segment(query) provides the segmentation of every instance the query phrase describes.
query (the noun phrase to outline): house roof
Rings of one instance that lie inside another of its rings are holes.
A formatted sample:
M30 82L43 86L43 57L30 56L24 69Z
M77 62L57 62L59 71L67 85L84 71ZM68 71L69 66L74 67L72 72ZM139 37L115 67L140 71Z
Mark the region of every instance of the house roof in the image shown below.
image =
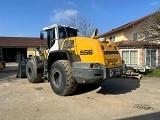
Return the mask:
M140 41L126 40L121 40L123 41L115 42L117 46L117 47L122 48L143 48L141 47L146 48L160 48L160 44L147 41Z
M148 15L133 21L121 26L111 30L100 35L95 38L99 38L107 36L120 31L123 30L127 29L134 26L135 25L148 18L152 15L155 13L150 14Z
M3 47L36 47L41 45L46 46L47 44L46 40L44 40L46 39L42 40L39 38L24 37L0 37L0 46Z

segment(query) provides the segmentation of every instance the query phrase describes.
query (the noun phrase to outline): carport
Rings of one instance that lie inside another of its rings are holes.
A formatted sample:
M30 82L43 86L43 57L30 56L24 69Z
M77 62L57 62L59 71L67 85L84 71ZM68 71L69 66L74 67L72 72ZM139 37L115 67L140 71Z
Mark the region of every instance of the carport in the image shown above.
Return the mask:
M15 62L17 60L16 57L20 58L20 55L29 56L30 54L31 53L36 52L34 51L36 47L44 46L42 47L46 48L46 41L45 39L41 40L40 38L24 37L0 37L0 61L11 62Z
M17 56L17 55L21 54L26 55L27 53L27 48L2 48L3 60L7 62L16 62Z

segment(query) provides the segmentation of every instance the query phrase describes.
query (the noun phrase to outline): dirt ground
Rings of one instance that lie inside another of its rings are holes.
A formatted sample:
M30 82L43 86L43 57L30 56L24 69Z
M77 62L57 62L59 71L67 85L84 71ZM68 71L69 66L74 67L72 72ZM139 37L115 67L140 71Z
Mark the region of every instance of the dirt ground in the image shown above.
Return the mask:
M128 78L117 78L106 80L101 86L89 85L85 85L79 86L78 90L71 96L62 97L55 94L52 90L49 83L43 83L33 84L29 83L26 78L21 79L16 77L17 64L13 63L11 64L7 64L7 66L4 70L0 70L0 120L109 120L113 119L122 120L160 120L160 78L142 78L141 80Z

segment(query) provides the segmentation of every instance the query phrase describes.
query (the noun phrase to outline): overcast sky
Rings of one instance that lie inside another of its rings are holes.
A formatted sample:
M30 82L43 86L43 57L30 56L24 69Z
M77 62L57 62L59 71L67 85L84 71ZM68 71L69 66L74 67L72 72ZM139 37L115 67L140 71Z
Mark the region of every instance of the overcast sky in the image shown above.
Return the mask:
M52 23L66 24L66 20L71 16L80 14L86 17L93 24L98 28L100 33L103 33L127 23L152 13L156 11L160 6L160 0L0 0L0 36L11 36L34 37L39 37L39 33L42 28L49 25L54 24Z

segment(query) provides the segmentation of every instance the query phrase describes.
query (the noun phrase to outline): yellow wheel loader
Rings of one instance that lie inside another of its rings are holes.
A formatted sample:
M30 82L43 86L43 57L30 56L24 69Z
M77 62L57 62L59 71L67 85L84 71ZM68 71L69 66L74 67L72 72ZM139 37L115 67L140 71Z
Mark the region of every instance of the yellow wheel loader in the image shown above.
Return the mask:
M43 39L45 34L42 32L47 32L47 44L48 48L45 50L39 50L42 56L34 56L30 57L27 63L26 68L26 74L29 82L34 83L39 82L45 79L49 81L54 92L58 95L63 96L72 94L76 89L79 84L100 83L109 78L120 76L126 72L125 64L122 60L119 53L118 49L114 42L108 41L104 39L97 39L93 36L90 38L77 36L77 29L73 27L66 26L64 25L54 24L43 28L43 30L40 34L40 38Z
M4 69L6 66L6 65L5 61L0 61L0 69Z

